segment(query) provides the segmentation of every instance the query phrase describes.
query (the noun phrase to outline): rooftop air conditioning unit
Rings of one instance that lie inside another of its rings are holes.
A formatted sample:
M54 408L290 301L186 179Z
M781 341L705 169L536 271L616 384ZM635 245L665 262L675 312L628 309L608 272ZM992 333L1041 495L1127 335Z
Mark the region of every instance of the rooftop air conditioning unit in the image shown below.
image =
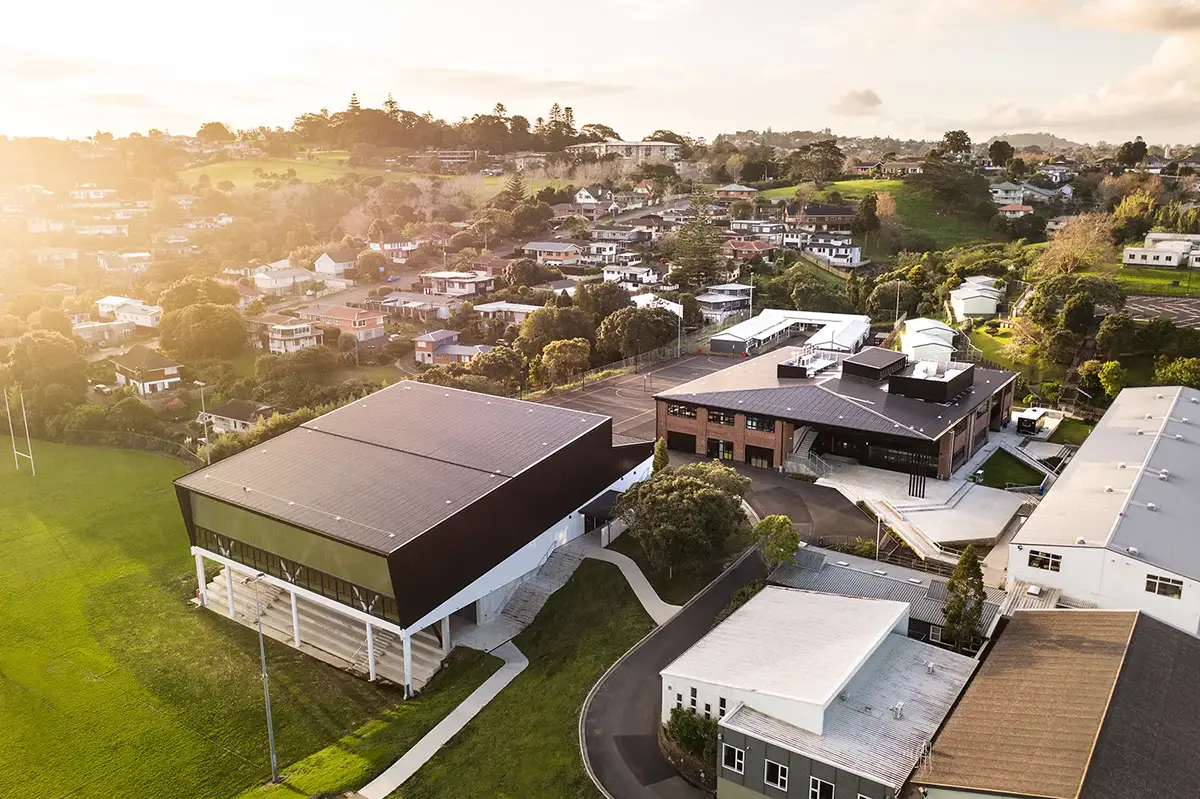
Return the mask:
M1036 597L1041 595L1042 588L1038 585L1029 585L1026 590L1027 595L1034 596Z

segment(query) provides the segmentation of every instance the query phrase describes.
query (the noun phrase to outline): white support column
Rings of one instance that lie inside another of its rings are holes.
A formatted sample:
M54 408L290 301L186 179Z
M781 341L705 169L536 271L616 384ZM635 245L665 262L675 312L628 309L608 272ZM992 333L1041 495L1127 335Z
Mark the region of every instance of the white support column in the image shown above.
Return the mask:
M204 562L203 555L197 551L195 556L198 587L198 594L199 602L201 607L207 607L207 588L205 579Z
M451 648L451 637L450 616L448 613L441 621L442 650L444 655L449 655Z
M300 621L298 611L297 597L294 590L289 592L291 600L291 609L293 632L294 645L299 648L301 644Z
M226 586L228 605L229 619L235 619L235 610L233 588L233 570L227 566L225 570L226 576Z
M414 694L412 686L413 682L412 677L411 637L409 631L405 629L403 637L403 660L405 680L405 694L406 698L410 697Z
M376 670L373 627L369 622L365 624L366 630L366 641L368 661L369 677L370 681L376 680Z

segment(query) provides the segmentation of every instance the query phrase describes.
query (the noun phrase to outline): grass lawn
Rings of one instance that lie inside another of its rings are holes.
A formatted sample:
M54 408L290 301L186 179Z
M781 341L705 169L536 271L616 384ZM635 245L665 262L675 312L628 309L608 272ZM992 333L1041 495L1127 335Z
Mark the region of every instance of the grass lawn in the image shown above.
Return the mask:
M1033 385L1044 380L1061 380L1065 375L1065 369L1057 364L1044 365L1040 363L1016 362L1002 354L1001 349L1011 341L1011 332L1001 329L994 335L988 333L982 328L977 328L970 333L970 342L982 351L984 357L1003 368L1021 372L1029 383Z
M287 778L279 785L264 784L240 794L239 799L279 799L306 798L319 793L338 794L360 788L383 771L409 749L502 665L502 660L486 653L459 648L417 698L386 712L329 746L296 763L280 768Z
M989 487L1003 489L1011 485L1026 486L1040 484L1044 477L1042 473L1019 460L1014 456L1002 450L998 450L981 466L983 473L982 484Z
M397 799L458 799L477 796L492 799L595 799L599 794L583 769L577 732L580 709L588 691L605 670L654 626L615 565L586 559L565 587L552 596L533 624L515 639L515 644L529 658L530 666L391 797Z
M725 568L743 552L749 544L748 540L730 541L725 550L717 555L708 562L695 574L679 573L672 575L665 571L654 571L647 562L640 547L629 533L624 533L610 544L608 548L627 555L637 563L655 590L664 601L673 604L682 605L691 599L723 572Z
M406 374L398 369L392 363L382 365L364 365L359 367L349 366L338 369L325 376L323 382L332 385L352 379L358 379L367 380L382 384L390 385L407 378Z
M843 292L845 289L846 280L843 278L829 271L816 266L804 260L800 260L798 268L807 274L817 278L839 292Z
M0 467L0 587L0 795L88 798L141 797L232 797L269 776L257 637L251 630L193 607L187 601L195 592L195 572L171 481L185 470L174 460L139 452L33 442L39 476ZM280 762L290 764L335 743L370 720L403 704L397 692L364 682L268 639L274 721Z
M1113 278L1122 284L1127 293L1134 295L1155 295L1188 296L1200 293L1200 278L1191 279L1191 270L1183 269L1161 269L1124 267L1117 263L1100 268L1079 273Z
M1119 361L1127 371L1127 386L1149 386L1154 384L1155 360L1153 354L1139 354L1120 357Z
M1064 418L1058 425L1048 439L1049 442L1061 444L1080 445L1084 442L1094 427L1078 419Z

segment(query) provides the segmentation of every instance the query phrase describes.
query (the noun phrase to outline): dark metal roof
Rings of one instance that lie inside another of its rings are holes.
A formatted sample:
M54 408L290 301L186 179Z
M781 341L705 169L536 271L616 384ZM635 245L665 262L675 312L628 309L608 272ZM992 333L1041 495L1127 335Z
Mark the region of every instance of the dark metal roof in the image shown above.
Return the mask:
M388 554L511 480L515 476L609 420L594 414L404 381L309 422L299 428L178 480L177 485L373 551Z
M883 369L907 358L904 353L877 347L867 347L843 361L879 369Z
M156 370L180 366L181 365L167 358L157 351L142 345L135 345L126 353L112 356L108 359L114 364L133 371L142 370Z
M612 490L608 490L580 509L580 512L585 515L600 519L610 519L612 516L612 511L621 495L622 491Z
M215 408L208 411L209 415L245 422L251 422L268 417L276 413L286 415L294 412L294 410L283 407L234 398Z

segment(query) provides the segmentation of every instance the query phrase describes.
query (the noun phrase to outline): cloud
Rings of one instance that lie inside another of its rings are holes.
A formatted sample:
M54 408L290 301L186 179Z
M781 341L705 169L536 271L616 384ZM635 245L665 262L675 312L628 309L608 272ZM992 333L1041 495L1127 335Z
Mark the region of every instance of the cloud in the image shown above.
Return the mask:
M565 97L580 96L613 95L632 91L634 86L567 79L548 79L530 78L512 74L453 68L414 68L401 71L405 76L425 84L426 89L430 86L521 95L547 95L560 94Z
M54 81L62 79L89 76L108 70L107 66L79 59L68 57L51 56L27 50L0 48L0 78L30 82Z
M124 110L165 110L169 107L157 99L145 94L133 92L115 92L109 93L90 94L85 98L86 104L93 107Z
M1049 5L1064 24L1097 27L1121 31L1144 31L1177 34L1200 30L1200 3L1195 0L1094 0L1079 5L1061 0L1053 0Z
M883 102L876 92L870 89L848 91L832 105L830 110L834 113L845 116L861 116L877 114Z

